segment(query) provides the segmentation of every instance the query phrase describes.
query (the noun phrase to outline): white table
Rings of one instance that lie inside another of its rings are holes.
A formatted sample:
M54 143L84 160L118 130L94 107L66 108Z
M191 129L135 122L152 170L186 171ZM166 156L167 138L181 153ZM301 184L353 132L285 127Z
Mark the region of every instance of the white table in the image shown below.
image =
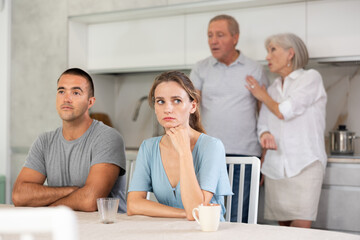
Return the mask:
M100 223L98 213L96 212L75 212L76 216L78 220L80 240L119 239L149 240L156 239L164 239L168 240L175 239L184 239L188 240L192 239L201 240L222 239L220 240L241 239L239 240L254 239L259 240L264 239L268 240L270 239L283 240L296 239L317 240L321 239L336 240L360 240L360 235L356 235L322 230L294 228L266 225L258 225L237 223L221 222L218 231L214 232L202 232L197 222L189 221L182 219L156 218L141 216L132 216L130 217L125 214L118 214L116 222L112 224L104 224ZM0 210L4 207L13 207L10 205L0 205Z
M360 239L360 235L355 235L321 230L293 228L276 226L235 223L225 222L221 223L217 232L202 232L199 225L195 222L188 221L183 219L156 218L141 216L132 216L130 217L125 214L119 214L117 221L113 224L103 224L99 222L97 212L92 213L76 212L78 218L80 229L80 239L84 240L101 239L144 239L148 240L155 239L191 239L202 240L221 239L225 240L234 239L255 239L259 240L264 239L268 240L271 239L283 240L296 239L315 239L313 240L326 239L342 240L349 239Z

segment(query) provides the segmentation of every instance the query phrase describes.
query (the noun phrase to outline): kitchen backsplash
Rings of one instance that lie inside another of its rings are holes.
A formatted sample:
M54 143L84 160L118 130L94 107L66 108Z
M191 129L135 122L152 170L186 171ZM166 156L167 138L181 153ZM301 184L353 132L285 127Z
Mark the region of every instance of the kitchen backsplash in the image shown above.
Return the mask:
M120 131L124 138L128 148L138 148L144 139L152 137L155 133L155 128L154 121L156 121L153 111L149 106L146 100L141 103L137 120L133 122L133 116L140 98L147 95L154 79L160 72L151 72L147 73L140 73L122 74L117 76L99 75L94 76L97 101L92 110L94 112L104 112L109 115L113 123L114 127ZM360 107L358 103L360 102L360 67L357 65L344 66L322 65L309 66L316 69L321 73L328 96L325 137L328 143L328 132L336 128L340 124L346 124L348 129L360 137ZM360 154L360 139L355 139L355 154ZM276 76L268 72L269 80L273 81ZM189 69L184 73L189 74Z
M342 124L346 125L348 130L356 133L357 136L360 136L360 114L360 94L359 96L360 88L360 66L354 66L332 67L330 66L319 68L318 69L322 75L324 80L324 84L328 95L327 111L326 118L326 128L327 152L329 152L328 147L328 132L337 129L338 125ZM355 155L360 155L360 139L355 139Z

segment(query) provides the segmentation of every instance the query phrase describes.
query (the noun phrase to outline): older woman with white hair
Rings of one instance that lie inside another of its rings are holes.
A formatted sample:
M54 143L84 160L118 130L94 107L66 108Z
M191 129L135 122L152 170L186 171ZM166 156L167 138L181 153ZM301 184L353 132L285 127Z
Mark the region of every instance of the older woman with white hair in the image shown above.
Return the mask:
M321 189L327 157L325 152L324 139L326 103L327 99L321 76L315 69L303 70L308 61L308 51L302 40L294 34L287 33L270 36L264 43L268 53L266 58L270 71L279 75L268 89L259 85L253 77L247 77L247 88L253 96L263 103L260 112L258 123L258 135L262 146L266 152L262 167L262 172L265 177L265 218L271 220L277 220L281 226L288 226L310 228L312 223L316 218Z

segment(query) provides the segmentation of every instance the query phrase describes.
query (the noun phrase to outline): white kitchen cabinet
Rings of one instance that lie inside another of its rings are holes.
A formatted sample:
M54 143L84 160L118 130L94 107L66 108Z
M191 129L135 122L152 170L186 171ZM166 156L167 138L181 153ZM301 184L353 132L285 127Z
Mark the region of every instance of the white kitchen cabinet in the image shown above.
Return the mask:
M360 0L329 0L327 1L313 1L307 3L307 29L308 39L307 44L311 58L332 57L339 57L360 55Z
M335 188L330 188L326 189L322 188L321 195L318 210L318 215L317 220L313 223L313 227L316 228L333 230L348 231L360 232L360 209L359 205L360 195L360 189L354 190L355 189Z
M338 163L328 163L322 189L318 210L318 216L316 220L313 224L313 228L360 232L360 175L360 164Z
M289 32L294 33L305 41L306 23L305 16L306 18L305 3L297 3L271 6L254 8L244 9L228 12L237 19L240 25L240 38L238 46L245 54L255 60L265 60L266 55L267 53L263 42L271 35L281 33Z
M311 58L328 58L332 59L340 57L355 59L360 55L360 0L352 0L300 1L296 0L248 1L237 1L229 0L222 3L215 1L183 4L172 6L99 14L92 16L85 16L71 17L69 27L69 65L82 67L94 73L112 73L150 71L160 71L170 69L189 69L198 61L211 55L207 41L207 30L209 20L217 14L228 14L234 16L240 24L240 39L237 47L247 56L255 60L262 61L267 57L264 42L267 37L273 34L288 32L294 33L304 40L307 45Z
M83 23L71 21L69 21L68 29L69 33L68 40L68 67L70 68L74 67L81 68L85 70L88 70L88 52L87 54L88 48L87 50L88 42L88 25Z
M207 37L207 32L209 20L216 15L213 11L210 13L202 13L187 15L185 17L185 38L186 36L185 43L186 43L185 48L186 53L185 54L186 63L189 67L194 64L198 61L207 57L211 54L208 44Z
M92 24L88 26L88 70L93 71L116 69L154 68L166 66L171 67L185 64L184 49L184 16L179 15L177 16L171 16L154 18L138 19L116 22L96 24Z
M266 54L266 50L264 46L264 41L268 36L279 33L291 32L296 34L305 41L306 31L306 5L303 1L302 3L295 3L280 5L275 5L262 7L244 8L226 11L225 13L234 17L238 22L240 26L240 37L238 47L245 55L255 60L265 60ZM186 32L186 64L191 65L211 54L207 42L207 30L209 20L213 17L224 12L210 12L187 15L185 28Z

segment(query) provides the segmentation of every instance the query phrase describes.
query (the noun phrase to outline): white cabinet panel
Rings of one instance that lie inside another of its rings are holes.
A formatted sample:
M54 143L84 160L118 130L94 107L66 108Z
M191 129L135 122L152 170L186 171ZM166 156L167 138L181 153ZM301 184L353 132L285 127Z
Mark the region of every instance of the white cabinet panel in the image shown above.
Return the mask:
M351 56L360 54L360 0L340 0L336 1L332 0L320 1L308 2L308 46L311 58L326 57Z
M295 34L305 41L306 32L305 25L306 21L305 17L306 17L305 3L297 3L295 4L289 4L255 8L243 9L229 13L236 17L240 25L240 39L238 45L241 50L248 56L256 60L265 60L266 54L267 54L264 43L267 37L274 34L290 32Z
M207 57L211 54L208 44L207 37L208 23L212 17L216 16L216 13L206 13L186 15L185 18L185 27L186 31L185 35L186 39L185 40L186 44L185 51L186 61L185 59L187 65L191 65L196 63L198 61Z
M263 7L259 7L225 11L224 13L235 17L240 26L240 37L238 47L245 55L255 60L264 60L266 56L266 50L264 46L264 42L267 37L274 34L287 32L291 32L296 34L305 41L306 25L306 12L305 3L294 3L292 4L278 5ZM186 16L186 63L190 65L195 63L201 59L210 55L210 51L207 42L207 29L209 20L218 13L213 12L211 13L193 14Z
M345 186L358 187L360 192L360 164L336 163L328 163L328 165L326 169L326 172L323 183L324 185L341 186Z
M88 37L87 35L88 29L86 24L75 22L71 22L70 20L68 27L69 34L68 51L68 67L70 68L75 67L85 69L87 69L87 47Z
M321 195L318 210L318 215L316 220L313 224L314 228L337 230L353 231L360 232L360 207L359 203L360 195L360 188L342 187L331 187L329 188L322 188Z
M89 25L88 30L88 70L107 69L115 69L136 68L181 65L185 65L184 48L184 16L167 17L153 18L98 24Z

